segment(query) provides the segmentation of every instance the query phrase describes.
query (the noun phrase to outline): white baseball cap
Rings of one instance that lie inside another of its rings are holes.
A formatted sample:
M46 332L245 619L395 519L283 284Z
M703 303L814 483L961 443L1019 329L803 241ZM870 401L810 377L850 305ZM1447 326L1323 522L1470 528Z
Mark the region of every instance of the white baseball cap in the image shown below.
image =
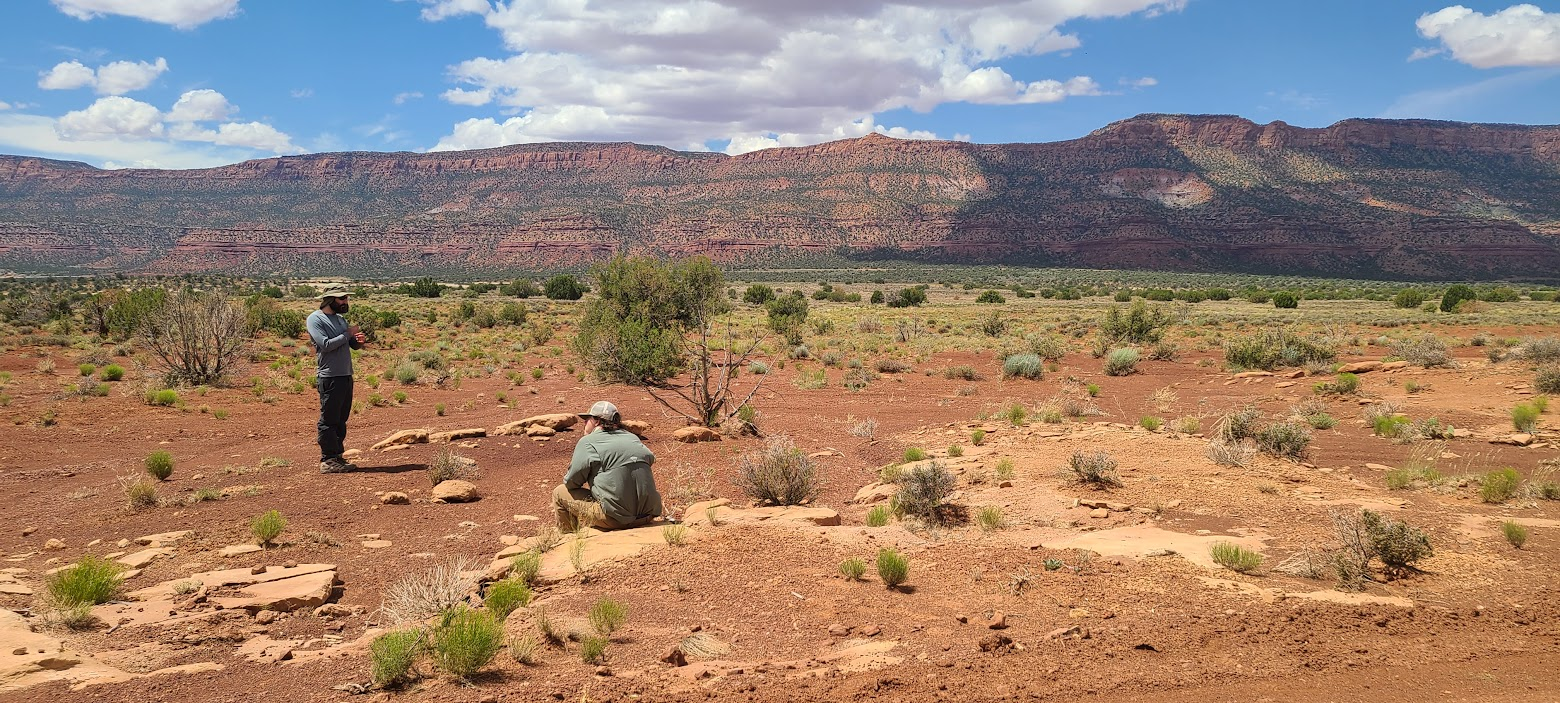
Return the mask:
M602 400L593 404L588 412L578 413L578 416L583 419L592 417L603 420L612 421L618 420L619 416L618 408L611 402Z

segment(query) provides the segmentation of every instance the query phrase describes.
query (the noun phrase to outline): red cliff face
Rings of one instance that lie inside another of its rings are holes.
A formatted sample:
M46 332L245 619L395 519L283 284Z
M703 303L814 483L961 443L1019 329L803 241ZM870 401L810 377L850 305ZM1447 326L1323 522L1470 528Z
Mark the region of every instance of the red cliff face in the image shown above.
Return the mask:
M499 272L581 265L624 250L675 255L699 253L742 264L847 263L853 259L1278 272L1361 277L1555 279L1560 266L1560 128L1352 119L1321 130L1256 124L1237 117L1148 115L1113 124L1072 142L997 145L897 140L878 135L806 147L766 150L733 157L627 144L541 143L470 152L322 154L257 160L214 169L102 171L83 164L0 156L0 268L66 270L305 272L327 268L369 274L459 270Z

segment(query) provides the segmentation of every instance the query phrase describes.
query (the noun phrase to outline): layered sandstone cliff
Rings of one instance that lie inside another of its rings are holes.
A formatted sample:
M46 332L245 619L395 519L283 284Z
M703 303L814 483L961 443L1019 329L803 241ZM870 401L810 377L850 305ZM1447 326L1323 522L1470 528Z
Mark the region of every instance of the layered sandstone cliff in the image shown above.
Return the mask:
M887 259L1070 266L1280 272L1361 277L1555 279L1560 273L1560 128L1352 119L1321 130L1219 116L1147 115L1107 126L1081 139L1057 143L989 145L891 139L877 135L801 148L773 149L733 157L627 144L557 143L444 153L340 153L264 159L214 169L104 171L80 164L25 157L0 157L0 268L67 270L306 272L327 264L367 274L460 270L497 273L581 265L621 251L705 255L740 264Z

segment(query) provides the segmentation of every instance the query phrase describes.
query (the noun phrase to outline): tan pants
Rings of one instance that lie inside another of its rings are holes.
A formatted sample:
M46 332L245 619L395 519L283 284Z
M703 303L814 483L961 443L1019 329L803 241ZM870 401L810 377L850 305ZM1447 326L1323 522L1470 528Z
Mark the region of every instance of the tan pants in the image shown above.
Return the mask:
M603 530L615 530L642 526L651 522L655 518L648 518L627 524L620 524L607 517L589 490L584 488L570 489L560 484L553 492L552 497L558 529L564 532L574 532L582 525Z

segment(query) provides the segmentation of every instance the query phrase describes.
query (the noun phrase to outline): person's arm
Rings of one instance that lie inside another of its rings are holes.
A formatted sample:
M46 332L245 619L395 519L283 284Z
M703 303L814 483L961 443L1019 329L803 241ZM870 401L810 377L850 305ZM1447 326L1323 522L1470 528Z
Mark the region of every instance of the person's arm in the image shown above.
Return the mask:
M569 468L564 476L564 484L569 490L581 488L593 477L591 466L596 463L594 447L582 439L576 445Z
M312 341L316 349L321 353L333 351L348 343L350 338L345 334L332 337L328 337L331 331L328 326L324 315L311 315L307 322L307 328Z
M359 340L360 332L357 325L349 325L347 336L348 341L351 349L362 349L365 343Z

